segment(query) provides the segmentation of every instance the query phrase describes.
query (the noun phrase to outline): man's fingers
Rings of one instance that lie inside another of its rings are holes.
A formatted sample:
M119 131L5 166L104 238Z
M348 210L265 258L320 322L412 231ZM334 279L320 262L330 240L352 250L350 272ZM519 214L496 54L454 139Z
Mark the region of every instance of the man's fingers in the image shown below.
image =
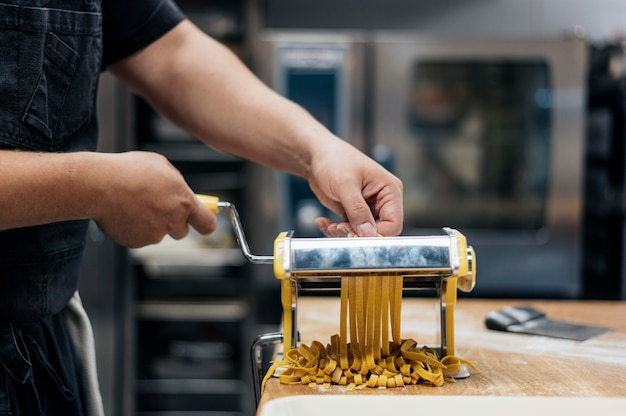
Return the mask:
M377 231L379 235L386 236L395 236L401 234L403 223L398 223L394 221L377 221Z
M217 226L217 219L214 213L198 200L195 209L189 217L188 222L193 228L201 234L206 235L210 234L214 232Z
M336 223L332 222L329 218L324 217L320 217L315 220L315 224L326 237L347 237L354 236L354 233L349 224L350 223Z
M345 200L342 200L342 204L345 209L347 218L353 231L360 237L373 237L377 235L377 228L371 209L360 193L354 193L354 194L347 196Z
M189 229L186 223L185 225L169 232L169 234L173 239L178 240L179 240L187 236L189 232Z

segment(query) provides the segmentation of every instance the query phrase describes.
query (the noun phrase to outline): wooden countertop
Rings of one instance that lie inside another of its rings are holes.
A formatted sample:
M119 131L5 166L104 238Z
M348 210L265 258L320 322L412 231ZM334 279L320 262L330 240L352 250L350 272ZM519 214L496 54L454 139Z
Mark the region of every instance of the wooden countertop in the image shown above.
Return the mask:
M329 389L296 385L281 385L276 377L267 382L259 407L270 400L290 395L317 394L363 394L525 396L602 397L626 397L626 302L582 301L536 301L464 299L460 297L456 306L455 321L456 355L472 361L481 371L455 383L446 383L440 388L421 385L379 390L370 388L350 393L341 386L333 386ZM537 336L501 332L485 329L484 318L489 312L503 307L529 305L545 313L549 318L614 328L614 330L582 342ZM314 339L327 344L331 335L338 333L339 298L313 297L301 297L298 306L300 330L303 343L308 344ZM419 298L403 300L402 337L415 339L419 344L436 345L436 328L439 320L436 300Z

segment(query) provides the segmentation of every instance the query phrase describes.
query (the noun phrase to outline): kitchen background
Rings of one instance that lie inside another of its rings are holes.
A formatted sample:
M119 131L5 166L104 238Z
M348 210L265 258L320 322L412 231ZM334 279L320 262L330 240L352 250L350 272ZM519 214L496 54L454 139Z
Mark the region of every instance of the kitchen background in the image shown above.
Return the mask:
M435 2L424 0L180 0L179 4L202 29L229 45L261 77L275 89L302 104L330 128L402 176L408 185L406 233L430 231L444 225L458 227L475 247L479 258L477 286L471 296L626 299L626 275L624 264L624 106L626 2L616 0L454 0ZM270 267L246 264L235 245L228 217L221 217L219 230L208 239L193 235L181 242L166 240L158 246L131 251L114 245L92 224L81 284L82 297L94 324L101 385L107 415L254 415L249 348L255 335L275 330L280 318L278 288ZM309 219L320 211L301 182L204 147L162 119L105 73L102 77L99 100L102 151L149 150L163 153L179 168L196 191L216 195L237 205L254 254L270 254L275 236L288 228L310 234ZM449 207L448 201L457 201L446 217L436 217L428 207Z

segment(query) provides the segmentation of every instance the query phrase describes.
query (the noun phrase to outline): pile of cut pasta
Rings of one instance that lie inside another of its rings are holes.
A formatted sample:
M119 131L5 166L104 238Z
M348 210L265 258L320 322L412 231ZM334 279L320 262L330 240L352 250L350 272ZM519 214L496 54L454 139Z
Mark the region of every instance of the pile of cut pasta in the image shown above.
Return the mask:
M324 346L320 341L313 341L310 346L302 344L299 348L287 350L282 360L273 363L263 381L262 388L278 368L284 369L279 376L281 384L302 384L328 388L332 385L345 386L347 390L359 390L367 387L390 388L420 383L441 386L447 381L455 381L450 375L458 373L463 363L475 370L479 371L471 362L454 356L447 356L439 360L435 351L426 347L418 347L417 342L411 339L401 339L402 276L374 274L367 276L342 277L341 282L341 297L339 333L331 336L330 344Z

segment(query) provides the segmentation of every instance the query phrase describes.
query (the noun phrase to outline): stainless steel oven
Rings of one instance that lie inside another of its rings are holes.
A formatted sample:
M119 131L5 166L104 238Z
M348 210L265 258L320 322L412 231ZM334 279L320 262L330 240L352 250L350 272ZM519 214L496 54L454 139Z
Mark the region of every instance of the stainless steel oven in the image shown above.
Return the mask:
M387 145L394 156L394 171L405 183L406 232L416 232L447 225L463 230L477 251L479 277L475 295L496 295L577 297L581 290L581 240L584 160L587 46L581 40L545 39L428 39L409 34L381 33L375 36L372 45L373 90L371 103L373 110L372 145Z

